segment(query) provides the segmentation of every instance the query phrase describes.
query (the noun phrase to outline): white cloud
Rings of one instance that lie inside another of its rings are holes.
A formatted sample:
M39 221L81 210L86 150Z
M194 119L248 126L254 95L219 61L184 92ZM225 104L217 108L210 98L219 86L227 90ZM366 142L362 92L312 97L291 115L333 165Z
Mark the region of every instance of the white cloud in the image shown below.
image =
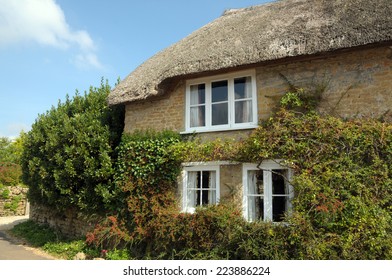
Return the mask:
M94 67L101 66L95 53L96 49L94 42L86 30L72 30L66 21L64 13L59 5L53 0L0 0L0 46L9 46L15 44L32 41L42 45L50 46L63 49L65 50L75 46L79 48L80 56L85 57L84 63L91 63L86 66Z
M27 132L31 129L31 127L23 123L10 123L6 125L5 129L1 129L0 132L0 137L7 137L11 139L14 139L18 137L22 131Z
M78 68L85 69L92 67L99 69L103 69L103 67L102 65L99 61L97 57L94 53L87 53L85 54L80 54L76 55L74 59L72 61Z

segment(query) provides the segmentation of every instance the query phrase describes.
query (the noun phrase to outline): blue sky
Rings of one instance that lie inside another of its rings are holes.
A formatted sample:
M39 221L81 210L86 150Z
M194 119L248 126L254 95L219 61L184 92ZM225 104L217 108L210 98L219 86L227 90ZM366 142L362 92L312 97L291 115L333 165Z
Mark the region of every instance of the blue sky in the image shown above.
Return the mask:
M73 96L76 90L82 93L91 86L99 86L102 76L113 86L118 78L123 79L139 65L154 54L178 41L209 22L220 16L225 9L246 7L273 1L269 0L147 0L140 1L127 0L0 0L0 137L17 137L21 130L28 131L38 116L57 104L59 100L64 100L67 94Z

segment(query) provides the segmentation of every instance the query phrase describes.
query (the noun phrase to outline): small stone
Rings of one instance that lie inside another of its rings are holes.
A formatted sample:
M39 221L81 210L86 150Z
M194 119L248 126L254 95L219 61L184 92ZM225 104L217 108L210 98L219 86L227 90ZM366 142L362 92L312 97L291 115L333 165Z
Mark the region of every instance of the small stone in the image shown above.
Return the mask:
M73 259L76 260L86 260L86 256L85 253L81 252L77 253Z

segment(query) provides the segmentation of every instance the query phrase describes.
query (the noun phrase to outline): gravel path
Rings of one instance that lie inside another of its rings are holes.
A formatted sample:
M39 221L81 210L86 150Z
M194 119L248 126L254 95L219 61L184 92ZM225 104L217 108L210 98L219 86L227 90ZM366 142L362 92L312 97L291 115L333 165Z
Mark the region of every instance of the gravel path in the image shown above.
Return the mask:
M11 229L17 224L28 220L30 216L26 215L24 216L16 216L4 217L0 217L0 231L3 231Z

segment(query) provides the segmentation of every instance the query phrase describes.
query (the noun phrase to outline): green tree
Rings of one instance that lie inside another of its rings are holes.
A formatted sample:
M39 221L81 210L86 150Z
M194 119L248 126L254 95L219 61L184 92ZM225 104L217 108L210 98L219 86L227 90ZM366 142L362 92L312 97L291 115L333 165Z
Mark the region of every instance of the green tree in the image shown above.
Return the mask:
M82 97L77 91L73 99L68 96L64 102L59 101L57 107L53 107L44 114L40 115L25 138L21 160L23 175L23 180L29 187L29 197L32 202L37 202L61 210L72 207L76 207L85 212L92 212L102 210L110 197L111 185L113 174L113 161L115 146L119 143L123 127L123 107L109 108L106 99L111 89L109 85L102 80L100 87L91 87Z
M22 131L21 136L13 141L6 137L1 137L0 140L0 184L7 185L16 185L20 183L21 175L20 159L22 152L22 145L24 134Z

